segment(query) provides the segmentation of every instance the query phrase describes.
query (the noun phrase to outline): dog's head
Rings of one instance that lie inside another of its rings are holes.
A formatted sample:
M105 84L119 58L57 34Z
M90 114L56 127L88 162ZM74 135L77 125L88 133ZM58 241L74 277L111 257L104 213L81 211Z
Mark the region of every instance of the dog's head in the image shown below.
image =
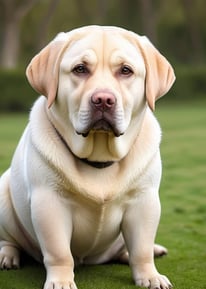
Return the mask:
M32 60L27 69L28 80L35 90L47 97L48 101L49 114L53 117L55 125L73 152L79 157L84 157L94 160L101 161L119 159L126 155L132 143L139 132L147 105L154 111L155 101L169 90L175 79L173 69L166 59L160 54L147 38L121 28L113 27L88 26L65 33L61 33L38 54Z

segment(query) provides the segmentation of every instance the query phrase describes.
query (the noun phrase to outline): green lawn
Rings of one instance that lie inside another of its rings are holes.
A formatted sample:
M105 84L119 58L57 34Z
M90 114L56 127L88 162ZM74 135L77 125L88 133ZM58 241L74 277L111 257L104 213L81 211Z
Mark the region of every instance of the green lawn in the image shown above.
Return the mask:
M206 103L180 104L175 104L162 105L160 101L157 105L156 114L161 124L163 132L163 139L161 147L163 163L163 175L160 193L162 205L162 216L157 237L158 242L168 247L169 253L167 257L156 259L156 264L160 272L168 276L176 289L206 289L206 279L205 275L206 261L206 157ZM79 289L129 289L136 288L132 282L129 267L124 265L110 264L111 265L91 266L84 266L76 269L76 282ZM38 264L27 258L22 264L22 268L17 271L0 271L0 289L41 289L45 276L45 271L42 265ZM11 157L22 131L27 121L28 115L0 115L0 174L8 167Z

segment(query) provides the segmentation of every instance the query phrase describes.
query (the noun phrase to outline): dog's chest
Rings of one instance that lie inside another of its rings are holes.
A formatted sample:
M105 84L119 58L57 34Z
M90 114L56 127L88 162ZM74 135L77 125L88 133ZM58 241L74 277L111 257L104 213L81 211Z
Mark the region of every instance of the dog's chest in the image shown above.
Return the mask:
M73 232L71 246L73 254L80 259L89 256L100 253L104 250L117 238L120 233L120 227L123 216L123 208L121 204L115 203L103 204L105 205L93 204L88 206L84 206L77 204L73 210Z

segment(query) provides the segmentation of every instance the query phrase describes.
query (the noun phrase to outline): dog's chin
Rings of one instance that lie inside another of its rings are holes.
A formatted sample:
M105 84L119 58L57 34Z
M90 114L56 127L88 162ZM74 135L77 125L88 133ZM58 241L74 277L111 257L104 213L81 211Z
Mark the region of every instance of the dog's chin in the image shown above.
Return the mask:
M90 134L89 133L99 132L100 133L105 133L112 134L115 136L113 137L118 137L124 134L124 132L121 132L118 128L117 130L116 126L107 121L103 119L101 119L96 122L91 124L89 127L84 130L80 132L81 131L77 131L76 130L77 134L84 136L82 137L86 137Z

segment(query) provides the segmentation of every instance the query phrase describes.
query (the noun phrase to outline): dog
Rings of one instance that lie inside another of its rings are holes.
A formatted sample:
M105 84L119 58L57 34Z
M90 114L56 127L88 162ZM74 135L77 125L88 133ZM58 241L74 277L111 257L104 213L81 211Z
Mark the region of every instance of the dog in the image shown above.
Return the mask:
M62 32L33 58L27 68L26 73L29 83L41 95L34 104L30 114L30 120L17 147L9 169L0 178L0 269L18 268L20 263L20 251L24 250L36 259L43 262L47 272L44 289L77 289L74 279L73 269L76 264L98 264L114 260L130 264L133 278L136 285L153 289L167 289L173 287L167 277L158 273L154 263L154 255L166 254L166 248L154 244L155 237L160 217L160 203L158 193L161 176L161 162L159 148L161 137L160 125L153 114L156 100L168 92L175 79L173 68L147 38L122 28L105 26L85 26L66 33Z

